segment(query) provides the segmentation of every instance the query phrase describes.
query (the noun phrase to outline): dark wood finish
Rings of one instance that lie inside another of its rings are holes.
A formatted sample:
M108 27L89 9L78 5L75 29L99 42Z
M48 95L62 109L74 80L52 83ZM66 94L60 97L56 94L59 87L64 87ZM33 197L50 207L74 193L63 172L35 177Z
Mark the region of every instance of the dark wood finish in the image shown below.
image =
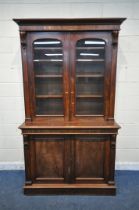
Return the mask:
M21 30L34 31L77 31L89 31L96 30L94 31L100 30L109 31L116 30L120 30L120 24L126 19L124 18L93 18L95 19L89 18L82 18L78 19L14 19L15 22L19 25Z
M105 151L105 145L109 138L101 135L93 136L84 136L82 135L81 137L79 136L76 137L75 146L75 179L77 183L87 182L89 183L94 182L92 183L100 181L100 183L105 181L104 173L105 165L105 161L104 161L106 156Z
M25 163L26 173L25 172L26 179L26 183L25 181L26 185L28 185L32 184L32 182L31 169L30 165L31 167L31 155L30 144L28 135L23 135L24 139L24 151Z
M36 179L40 178L47 179L45 180L50 179L50 180L55 178L59 179L60 178L62 179L64 176L64 140L60 138L45 137L34 137L35 145L36 172Z
M88 184L84 183L86 184L32 184L31 186L25 185L24 188L24 193L27 195L45 195L43 194L54 195L64 194L71 195L115 195L116 193L116 187L111 185L103 184Z
M20 126L24 139L25 175L25 180L24 193L28 195L41 194L84 194L107 195L115 195L116 189L114 178L115 166L116 136L120 127L114 120L115 89L118 36L121 24L126 18L89 18L85 19L13 19L19 26L20 32L22 56L24 89L25 109L25 122Z
M22 61L23 70L23 74L24 90L24 95L25 111L26 114L25 119L27 123L27 121L30 122L31 120L31 115L32 115L31 111L30 96L29 81L28 72L27 57L26 43L27 41L26 42L26 37L27 33L25 31L21 31L20 33L21 45Z

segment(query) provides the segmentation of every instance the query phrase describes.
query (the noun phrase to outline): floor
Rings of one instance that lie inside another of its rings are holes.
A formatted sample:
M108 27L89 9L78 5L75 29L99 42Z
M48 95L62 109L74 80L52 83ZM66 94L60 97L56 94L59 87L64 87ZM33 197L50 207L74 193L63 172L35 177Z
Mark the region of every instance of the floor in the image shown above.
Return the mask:
M116 171L116 180L118 189L116 196L27 196L23 195L22 191L22 187L24 180L24 171L0 171L0 210L139 210L139 171Z

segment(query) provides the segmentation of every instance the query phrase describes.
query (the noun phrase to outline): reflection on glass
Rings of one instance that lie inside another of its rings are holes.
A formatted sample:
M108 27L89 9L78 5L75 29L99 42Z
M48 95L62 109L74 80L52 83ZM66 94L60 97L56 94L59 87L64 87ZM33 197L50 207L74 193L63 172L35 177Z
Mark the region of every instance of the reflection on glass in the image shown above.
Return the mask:
M105 53L105 42L102 40L92 39L84 40L84 39L78 41L76 47L76 115L86 116L99 115L103 115L103 111L104 107L103 106L104 98L103 91L104 87L104 83Z
M57 40L50 39L47 39L43 40L36 40L33 44L34 55L33 59L34 65L35 83L36 105L36 114L39 115L58 116L63 116L63 109L64 111L63 104L63 52L62 45L61 41Z
M48 45L56 44L60 44L60 41L36 41L35 40L34 45L47 45L50 44Z
M87 40L86 39L85 44L94 45L105 45L105 42L103 41L97 41L93 40L95 41Z
M99 56L101 54L95 53L80 53L81 56Z

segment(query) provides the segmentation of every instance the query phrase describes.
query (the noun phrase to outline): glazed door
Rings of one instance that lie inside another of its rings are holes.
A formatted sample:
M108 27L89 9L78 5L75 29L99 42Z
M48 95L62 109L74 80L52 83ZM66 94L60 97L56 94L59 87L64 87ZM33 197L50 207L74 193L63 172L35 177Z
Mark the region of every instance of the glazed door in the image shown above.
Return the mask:
M110 85L111 73L110 75L111 67L111 45L112 41L111 34L107 32L36 32L28 34L27 53L29 70L30 92L30 106L32 118L40 117L45 119L45 117L50 120L69 120L90 118L95 116L100 117L105 117L107 120L110 104Z
M63 119L67 119L69 115L68 104L69 92L68 90L69 84L67 80L68 76L68 51L67 47L68 41L67 37L68 35L63 32L62 33L54 32L35 32L30 34L29 32L27 50L28 48L28 63L30 76L31 96L31 102L32 118L38 117L45 118L45 117L50 118Z
M71 117L72 119L76 118L76 119L95 116L100 117L107 117L108 113L107 108L108 110L109 104L109 91L108 86L110 79L111 57L109 56L111 53L111 38L110 33L102 32L82 32L74 33L74 31L71 35L70 49L71 69Z

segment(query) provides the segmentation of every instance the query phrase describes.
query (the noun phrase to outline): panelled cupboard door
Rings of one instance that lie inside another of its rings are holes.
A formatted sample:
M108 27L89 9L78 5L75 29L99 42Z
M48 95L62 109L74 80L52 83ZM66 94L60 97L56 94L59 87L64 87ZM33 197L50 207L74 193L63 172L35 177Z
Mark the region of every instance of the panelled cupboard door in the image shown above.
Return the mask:
M69 114L68 108L69 90L68 91L69 86L67 78L68 78L68 45L67 34L63 32L62 33L58 32L32 32L28 34L27 41L28 41L27 46L27 54L29 73L31 96L31 103L32 117L45 117L49 118L50 117L63 118L67 118Z
M82 119L85 117L97 116L106 117L108 113L107 112L109 101L109 85L110 81L111 59L111 34L108 32L73 32L70 37L70 49L71 69L71 109L72 119L82 117Z
M75 135L71 136L61 135L56 136L52 135L43 135L33 136L30 139L30 144L31 170L32 178L33 182L38 183L83 183L104 183L108 182L110 170L109 166L110 162L110 140L109 136L95 135Z
M32 136L31 139L32 139L31 144L31 161L33 178L34 182L41 183L41 182L52 183L63 183L67 180L68 174L67 175L69 161L68 163L69 156L68 145L68 139L67 139L63 136L44 136L40 135L42 136Z
M75 182L78 183L100 183L107 182L107 180L109 176L109 164L110 158L109 160L110 154L110 141L109 137L93 135L94 136L76 136L75 143L75 161L74 170Z

